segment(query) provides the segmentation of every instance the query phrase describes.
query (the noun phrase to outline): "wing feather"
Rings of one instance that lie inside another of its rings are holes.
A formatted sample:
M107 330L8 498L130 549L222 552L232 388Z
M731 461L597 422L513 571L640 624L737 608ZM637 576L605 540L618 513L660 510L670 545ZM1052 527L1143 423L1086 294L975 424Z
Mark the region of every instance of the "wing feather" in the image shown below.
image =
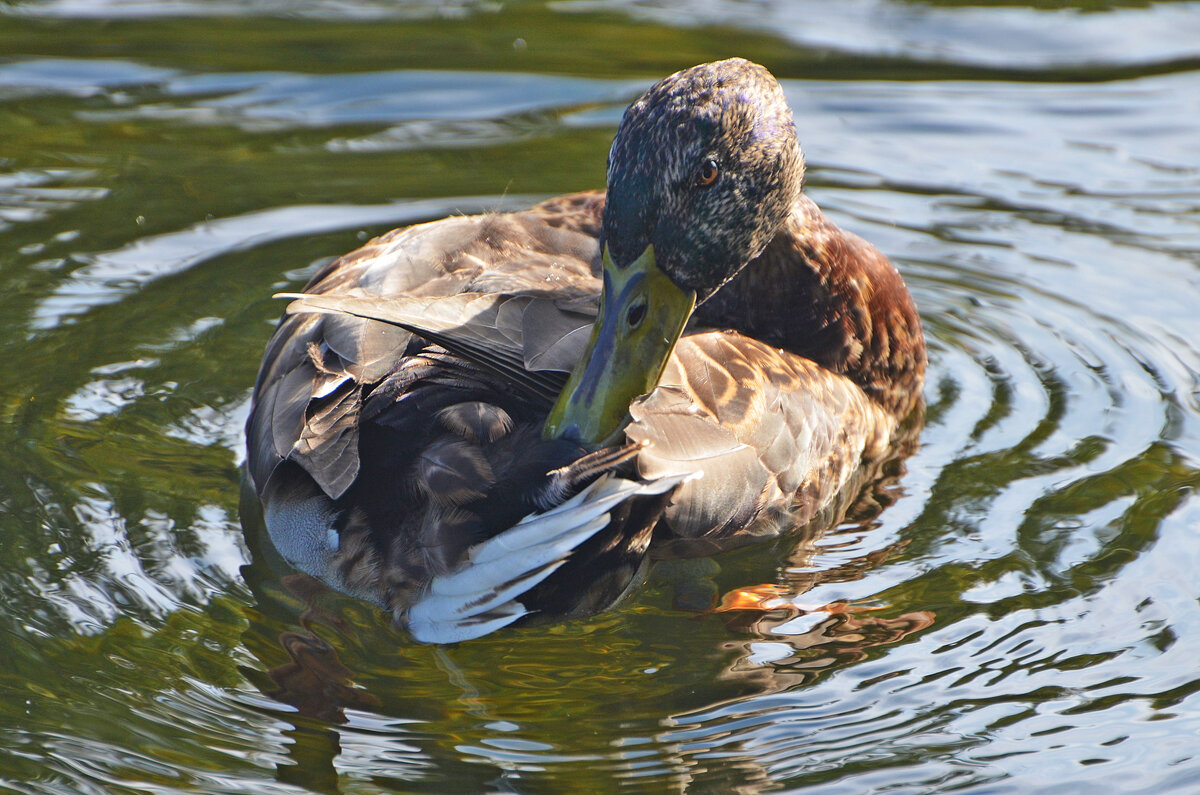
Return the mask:
M680 485L664 517L672 535L687 539L719 539L735 533L746 537L782 531L778 517L813 514L833 498L866 455L875 455L891 436L897 422L844 377L827 372L807 360L727 330L688 334L680 341L657 389L633 404L627 437L648 446L638 456L639 471L650 478L699 467L704 479Z

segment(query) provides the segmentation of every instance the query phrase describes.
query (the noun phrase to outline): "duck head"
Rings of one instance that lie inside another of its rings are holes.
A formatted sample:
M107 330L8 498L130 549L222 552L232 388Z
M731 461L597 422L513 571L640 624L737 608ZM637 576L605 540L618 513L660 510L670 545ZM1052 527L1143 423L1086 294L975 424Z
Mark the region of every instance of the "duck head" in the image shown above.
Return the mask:
M602 230L603 287L600 310L588 347L547 419L546 436L571 438L590 445L609 443L627 422L630 402L654 388L694 307L709 297L763 250L784 224L801 189L804 166L791 114L780 86L766 68L739 58L684 69L654 85L626 110L609 153L606 202Z

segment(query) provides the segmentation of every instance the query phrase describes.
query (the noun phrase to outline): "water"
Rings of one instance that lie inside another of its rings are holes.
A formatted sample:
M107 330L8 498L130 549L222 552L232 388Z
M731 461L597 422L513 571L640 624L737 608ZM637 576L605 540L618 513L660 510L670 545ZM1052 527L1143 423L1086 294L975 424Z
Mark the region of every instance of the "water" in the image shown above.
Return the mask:
M1193 790L1200 787L1200 500L1200 2L1072 4L669 2L466 3L11 0L0 7L0 418L0 645L0 787L22 792L288 792L816 789L822 792ZM931 353L928 424L903 473L881 485L882 512L866 511L811 547L794 539L737 552L691 569L663 568L620 610L566 625L515 630L454 648L416 647L370 607L333 595L306 595L262 541L260 523L241 489L241 428L259 355L281 307L269 295L300 286L320 263L397 224L499 207L602 184L604 156L621 108L651 81L679 67L734 54L765 62L784 80L810 162L809 191L837 222L873 240L902 267L924 316ZM774 582L817 610L809 614L691 614L672 606L680 579L717 591Z

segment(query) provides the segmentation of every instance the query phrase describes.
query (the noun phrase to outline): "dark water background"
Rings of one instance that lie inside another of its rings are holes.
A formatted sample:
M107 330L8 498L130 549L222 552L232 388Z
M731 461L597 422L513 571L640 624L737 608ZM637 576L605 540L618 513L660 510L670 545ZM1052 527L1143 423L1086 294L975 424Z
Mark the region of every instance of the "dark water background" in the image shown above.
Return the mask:
M1200 2L622 2L407 3L364 0L0 0L0 730L0 789L28 792L722 791L814 788L822 792L1200 791L1200 52ZM623 106L653 80L683 66L736 54L764 62L784 81L809 159L809 192L841 224L873 240L902 267L922 310L931 349L928 426L902 477L884 490L885 510L805 546L791 540L723 556L701 571L662 569L619 611L567 625L517 630L449 649L413 645L370 607L326 595L312 611L261 540L240 488L241 430L259 355L281 307L270 294L299 287L322 262L393 226L459 212L519 207L544 196L601 185L606 149ZM689 613L673 607L674 582L684 577L728 589L773 581L814 606L848 601L849 611L755 615Z

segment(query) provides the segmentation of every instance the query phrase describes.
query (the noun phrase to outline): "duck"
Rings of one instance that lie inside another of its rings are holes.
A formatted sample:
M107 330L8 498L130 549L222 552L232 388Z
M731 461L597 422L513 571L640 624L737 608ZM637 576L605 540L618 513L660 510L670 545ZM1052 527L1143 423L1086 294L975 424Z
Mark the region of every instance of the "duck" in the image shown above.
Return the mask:
M610 609L638 587L653 560L706 555L787 533L826 509L866 463L884 458L909 418L920 413L927 355L918 311L899 271L875 246L831 223L803 190L805 167L792 112L778 81L764 66L734 58L687 68L651 85L623 114L608 154L606 189L559 196L518 211L455 216L391 231L322 267L290 302L265 350L246 427L248 479L258 497L271 544L292 567L345 594L376 604L418 643L454 643L478 638L514 624L566 620Z

